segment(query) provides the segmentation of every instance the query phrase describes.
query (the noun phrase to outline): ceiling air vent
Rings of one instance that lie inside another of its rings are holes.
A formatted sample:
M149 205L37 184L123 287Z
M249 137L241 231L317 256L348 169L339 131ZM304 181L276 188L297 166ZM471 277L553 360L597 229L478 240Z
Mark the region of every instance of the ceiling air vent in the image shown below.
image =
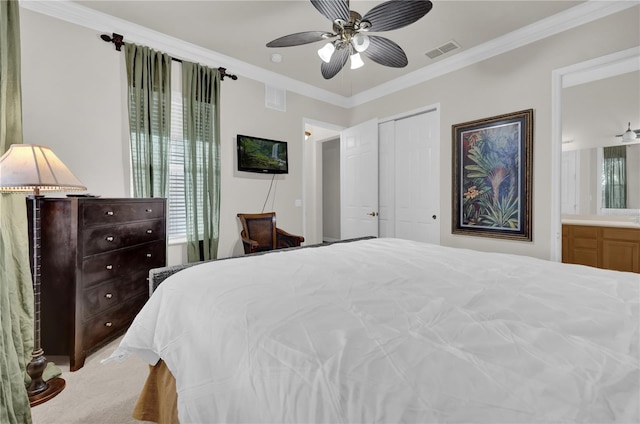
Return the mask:
M453 40L450 41L432 50L428 51L425 55L432 59L434 59L444 54L461 47Z

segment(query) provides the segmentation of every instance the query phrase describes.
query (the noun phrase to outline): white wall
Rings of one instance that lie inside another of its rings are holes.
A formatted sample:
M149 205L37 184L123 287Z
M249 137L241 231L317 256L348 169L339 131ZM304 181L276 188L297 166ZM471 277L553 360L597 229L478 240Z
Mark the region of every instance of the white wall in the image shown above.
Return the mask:
M550 257L551 177L549 168L551 153L551 73L555 69L638 45L640 38L637 20L639 6L504 54L346 111L338 107L287 92L287 113L264 108L264 85L241 76L237 81L224 81L222 91L222 169L220 257L242 253L236 212L260 211L270 184L270 177L239 174L235 171L235 134L241 133L288 141L291 158L289 175L279 177L273 209L277 212L279 225L291 232L303 234L303 209L295 206L295 201L303 198L302 163L303 121L307 119L343 126L354 125L374 117L383 118L436 103L441 104L441 166L442 244L483 250L508 252L546 258ZM25 142L49 145L88 187L89 191L104 196L129 196L129 187L124 65L124 55L115 51L112 44L102 42L96 32L21 8L23 70L23 105ZM445 206L451 204L451 125L528 108L534 108L533 243L451 235L451 211ZM170 263L181 261L179 250L170 252Z
M340 138L322 142L322 187L323 211L322 215L323 221L323 240L333 241L340 239Z
M636 209L640 209L640 166L632 166L628 165L627 169L628 193L627 202L628 200L628 208ZM640 144L635 144L627 147L627 162L630 164L640 164Z
M129 196L128 151L126 140L127 122L123 99L126 93L126 75L120 59L122 55L100 40L95 33L73 26L61 21L21 9L21 44L24 142L49 146L87 187L89 192L106 197Z
M126 100L126 74L124 68L124 54L115 50L112 44L103 42L97 32L25 9L21 9L22 79L24 142L49 146L87 187L89 192L106 197L130 197L129 178L128 131ZM344 125L347 119L344 109L287 92L287 112L264 108L264 84L240 76L236 81L226 79L222 82L221 105L221 211L219 257L241 255L243 251L239 237L240 227L236 214L242 212L258 212L262 209L269 187L271 177L237 172L235 160L235 135L240 133L287 141L290 155L289 175L276 176L277 184L274 201L270 198L267 206L277 212L278 225L293 233L303 234L302 208L295 206L295 199L302 199L302 166L303 118ZM170 246L168 263L183 263L185 255L182 246Z
M442 215L441 244L450 246L520 254L550 259L551 233L551 138L551 76L553 70L590 59L637 46L640 39L640 32L637 19L640 7L627 10L517 49L371 102L354 109L351 125L376 117L385 117L430 104L441 103L441 170L440 174ZM533 239L532 243L455 235L451 235L451 210L446 206L451 204L451 125L520 110L534 108L533 189Z

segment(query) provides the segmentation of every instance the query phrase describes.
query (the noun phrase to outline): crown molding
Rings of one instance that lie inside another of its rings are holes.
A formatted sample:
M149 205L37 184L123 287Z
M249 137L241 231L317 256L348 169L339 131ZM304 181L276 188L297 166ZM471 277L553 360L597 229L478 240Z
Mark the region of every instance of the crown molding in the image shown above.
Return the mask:
M173 57L199 63L213 67L225 67L231 73L261 82L271 86L293 92L325 102L346 108L349 104L348 98L303 82L264 69L222 54L128 21L97 11L68 0L20 0L20 6L25 9L46 15L102 33L110 34L114 33L125 34L125 41L148 46L166 53Z
M640 4L640 1L612 1L590 0L557 14L541 20L480 45L463 51L453 56L417 70L371 89L357 94L351 97L350 107L357 106L424 82L490 58L576 27L602 18Z
M350 97L342 96L324 89L264 69L168 35L94 10L68 0L20 0L20 7L103 33L119 33L126 34L126 40L139 44L143 44L165 52L174 57L215 67L224 67L234 74L255 80L271 86L279 88L321 101L345 108L352 108L476 63L556 34L610 15L640 4L640 0L605 1L599 0L590 0L557 14L435 63Z

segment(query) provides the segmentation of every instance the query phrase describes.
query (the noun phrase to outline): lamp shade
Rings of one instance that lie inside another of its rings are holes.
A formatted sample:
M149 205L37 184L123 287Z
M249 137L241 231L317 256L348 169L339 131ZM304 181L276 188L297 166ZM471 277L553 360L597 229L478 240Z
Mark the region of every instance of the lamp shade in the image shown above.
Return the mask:
M351 63L350 68L351 69L357 69L363 66L364 64L361 57L359 53L356 53L350 56Z
M12 144L9 149L0 159L0 191L21 192L32 192L37 195L41 191L82 191L87 189L48 147L28 144Z
M369 47L370 41L368 36L360 33L357 33L352 39L351 41L354 48L358 53L362 53L363 52Z
M335 50L335 45L334 47L333 43L329 42L325 46L318 50L318 54L322 60L326 63L329 63L333 54Z

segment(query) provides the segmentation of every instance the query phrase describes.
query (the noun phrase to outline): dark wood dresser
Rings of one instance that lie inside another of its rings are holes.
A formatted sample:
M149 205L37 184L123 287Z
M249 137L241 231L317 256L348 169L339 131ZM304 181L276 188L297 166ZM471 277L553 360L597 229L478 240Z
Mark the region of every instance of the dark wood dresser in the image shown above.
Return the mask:
M123 333L147 300L149 291L148 280L149 269L166 266L166 238L165 233L166 207L164 199L86 198L43 198L41 205L41 344L46 355L58 355L69 356L70 371L75 371L82 367L87 355Z

